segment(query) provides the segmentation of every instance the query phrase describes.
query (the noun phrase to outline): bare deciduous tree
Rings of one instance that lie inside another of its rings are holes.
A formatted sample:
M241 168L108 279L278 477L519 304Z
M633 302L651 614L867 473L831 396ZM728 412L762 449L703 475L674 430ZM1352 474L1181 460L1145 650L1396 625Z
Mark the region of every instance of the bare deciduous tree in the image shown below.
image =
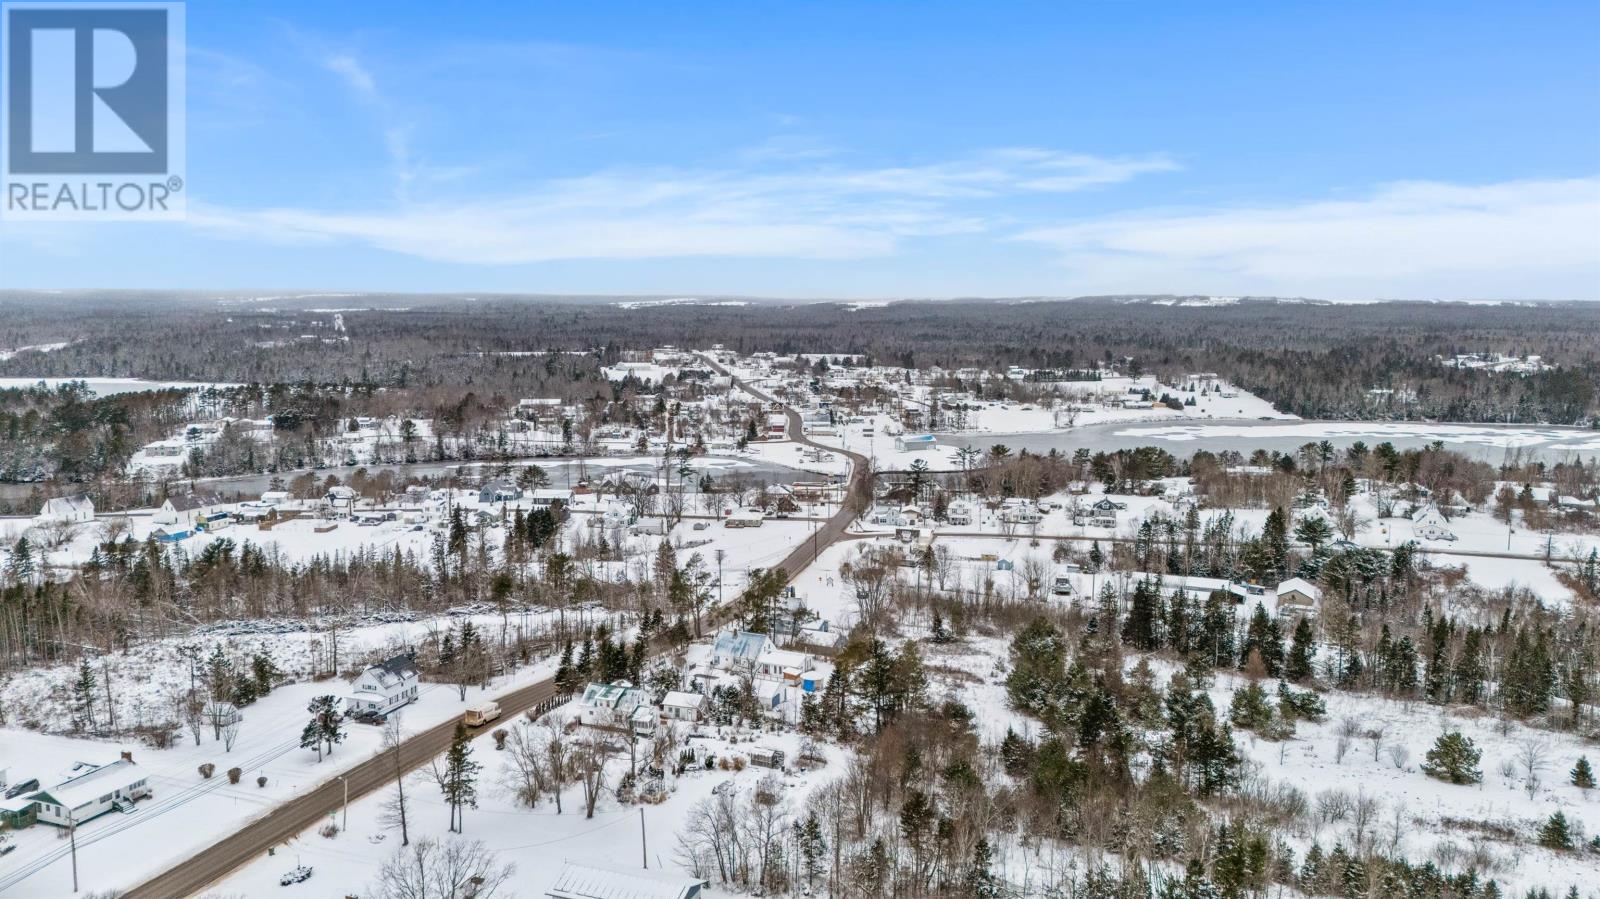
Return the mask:
M452 899L469 895L477 899L491 899L511 878L516 868L511 864L500 864L482 842L458 840L441 841L426 836L410 846L400 848L385 862L368 894L375 899Z

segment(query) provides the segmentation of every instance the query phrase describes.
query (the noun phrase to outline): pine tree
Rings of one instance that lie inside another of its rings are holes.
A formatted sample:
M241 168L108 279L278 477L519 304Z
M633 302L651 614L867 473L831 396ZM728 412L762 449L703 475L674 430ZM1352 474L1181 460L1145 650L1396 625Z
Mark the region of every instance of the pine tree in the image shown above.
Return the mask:
M450 830L457 833L463 832L465 806L476 807L477 776L482 766L471 760L470 737L463 723L457 722L452 742L446 753L444 770L440 778L440 785L444 798L451 810Z
M1302 616L1296 625L1291 646L1283 675L1291 681L1297 683L1303 683L1314 677L1316 648L1314 633L1308 617Z
M1002 885L991 870L992 854L987 838L981 837L974 846L973 857L964 879L966 895L981 899L999 899L1003 894Z
M1585 756L1581 756L1572 770L1570 780L1573 785L1585 790L1595 787L1595 779L1590 764Z
M1477 768L1482 754L1470 738L1466 738L1459 732L1449 732L1441 735L1426 755L1426 760L1421 767L1427 775L1456 784L1478 783L1481 779L1481 771Z
M1572 829L1563 812L1558 811L1553 813L1540 830L1538 837L1538 844L1545 848L1555 850L1569 850L1573 848L1574 842Z
M77 712L79 724L91 728L95 727L94 709L97 680L87 658L81 658L78 673L72 688L74 706Z
M824 871L824 858L827 848L827 844L819 820L813 811L804 821L797 824L797 842L802 861L802 869L805 875L808 889L813 888L817 879Z
M1248 664L1252 653L1258 653L1269 677L1277 677L1282 673L1284 654L1281 629L1276 620L1268 617L1262 604L1257 603L1248 626L1245 639L1240 648L1239 667L1242 671Z

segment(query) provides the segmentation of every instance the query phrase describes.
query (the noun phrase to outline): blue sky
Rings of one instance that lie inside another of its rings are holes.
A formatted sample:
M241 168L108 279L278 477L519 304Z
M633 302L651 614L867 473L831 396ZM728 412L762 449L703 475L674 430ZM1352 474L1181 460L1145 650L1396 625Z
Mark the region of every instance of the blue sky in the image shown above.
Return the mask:
M1411 3L661 4L199 2L189 3L188 221L180 224L0 224L0 287L175 287L232 289L478 291L871 297L1179 292L1365 298L1600 298L1600 4Z

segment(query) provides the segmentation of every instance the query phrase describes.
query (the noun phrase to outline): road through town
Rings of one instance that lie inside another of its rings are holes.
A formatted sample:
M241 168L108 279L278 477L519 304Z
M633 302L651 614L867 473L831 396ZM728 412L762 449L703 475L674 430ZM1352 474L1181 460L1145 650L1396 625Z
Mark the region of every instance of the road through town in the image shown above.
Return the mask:
M342 777L336 777L287 802L122 894L125 899L173 899L197 894L301 831L313 826L338 809L345 800L346 783L350 800L358 799L394 781L395 760L382 753L349 769ZM804 436L798 413L785 406L791 439L829 453L843 452L853 461L850 488L840 509L779 563L791 578L813 561L823 550L844 536L861 505L868 474L866 457L812 442ZM456 722L454 718L406 739L399 748L399 764L405 772L419 768L444 752L452 739ZM507 720L549 702L556 696L556 686L551 678L495 696ZM773 398L734 377L734 384L764 402L779 406ZM728 374L721 366L707 360L719 373ZM473 729L479 734L488 727Z

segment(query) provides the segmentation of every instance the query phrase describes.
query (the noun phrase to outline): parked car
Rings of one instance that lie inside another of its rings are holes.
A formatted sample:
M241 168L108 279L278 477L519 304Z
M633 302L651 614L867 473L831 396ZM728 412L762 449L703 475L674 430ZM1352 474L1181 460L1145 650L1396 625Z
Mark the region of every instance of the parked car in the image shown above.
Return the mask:
M311 877L313 873L313 869L307 866L301 865L284 874L280 879L280 885L287 886L303 882Z
M373 725L382 725L386 719L385 715L375 710L369 709L363 709L351 713L349 716L350 720L359 723Z
M34 778L12 785L6 790L4 795L6 799L11 799L26 793L40 790L40 783L38 779Z

